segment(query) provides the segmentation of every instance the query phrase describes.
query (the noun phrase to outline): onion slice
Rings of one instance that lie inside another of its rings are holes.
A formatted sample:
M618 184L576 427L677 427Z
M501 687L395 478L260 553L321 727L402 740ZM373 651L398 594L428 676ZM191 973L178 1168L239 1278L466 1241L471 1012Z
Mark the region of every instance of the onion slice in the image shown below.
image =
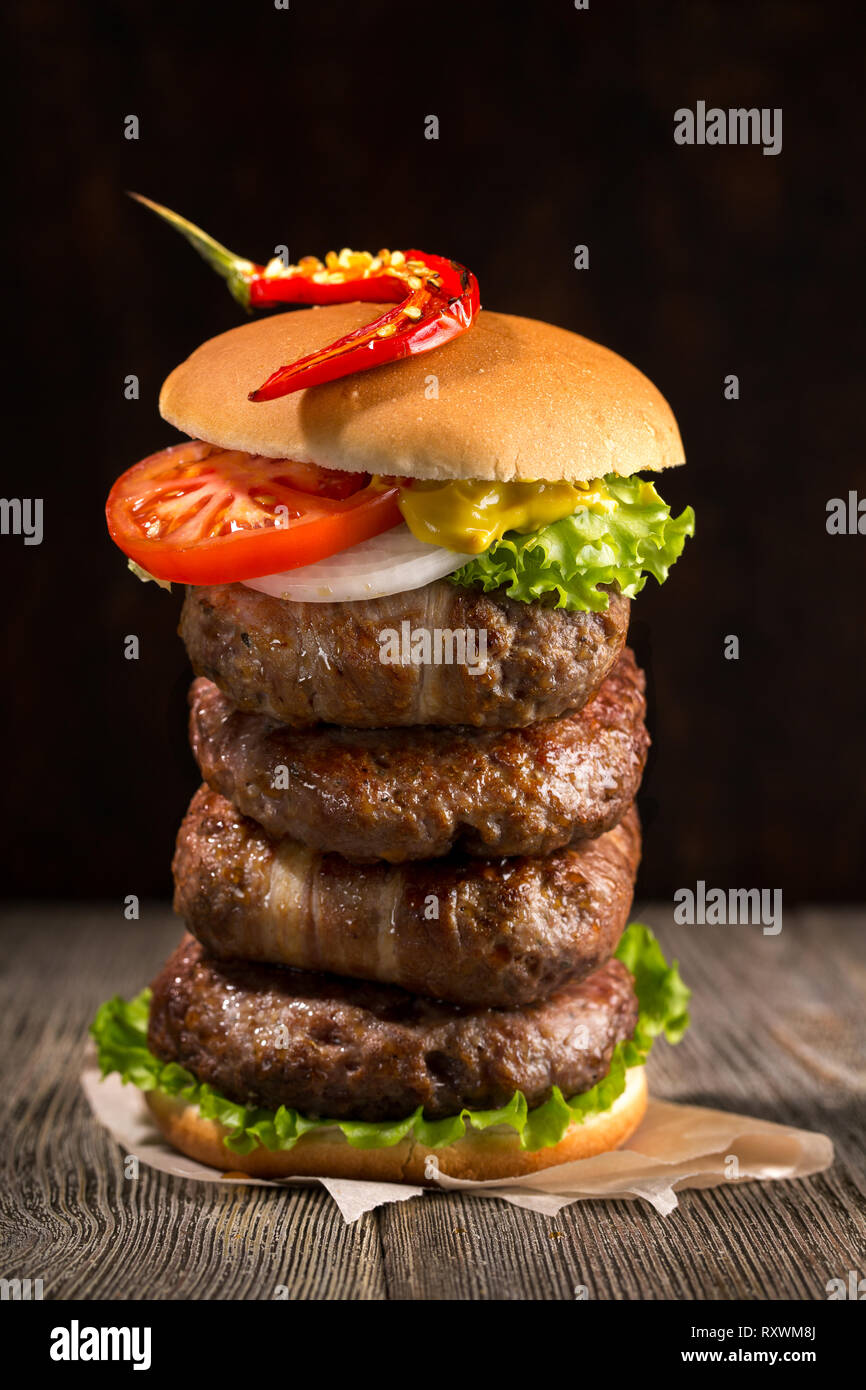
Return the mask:
M315 563L280 573L244 580L246 586L278 598L296 602L349 602L373 599L419 588L463 567L473 557L419 541L404 523Z

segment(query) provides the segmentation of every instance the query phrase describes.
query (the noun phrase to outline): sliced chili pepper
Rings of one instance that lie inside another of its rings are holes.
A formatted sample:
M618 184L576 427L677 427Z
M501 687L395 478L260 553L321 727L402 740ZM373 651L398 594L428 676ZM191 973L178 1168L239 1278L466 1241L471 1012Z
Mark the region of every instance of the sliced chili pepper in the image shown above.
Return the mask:
M470 328L480 306L477 279L464 267L440 257L411 251L391 253L381 251L374 261L387 264L392 274L395 267L407 293L400 303L372 322L350 333L330 345L275 371L249 398L254 401L274 400L298 389L319 384L434 349ZM346 288L353 288L352 268L343 271Z
M226 280L233 296L248 309L286 303L324 304L353 301L397 301L393 309L317 352L279 368L248 398L257 402L276 399L295 391L437 348L470 328L481 306L477 278L460 263L418 251L380 251L378 255L353 251L329 252L324 262L309 256L287 267L279 257L263 266L236 256L186 219L141 195L131 195L178 229L205 260Z

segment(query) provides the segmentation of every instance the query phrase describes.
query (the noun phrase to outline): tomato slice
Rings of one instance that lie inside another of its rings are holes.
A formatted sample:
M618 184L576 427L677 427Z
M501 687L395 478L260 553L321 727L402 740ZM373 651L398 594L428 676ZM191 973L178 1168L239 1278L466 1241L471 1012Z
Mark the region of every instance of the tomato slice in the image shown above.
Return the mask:
M128 557L159 579L192 584L227 583L300 567L332 555L401 523L397 486L371 479L367 474L347 473L289 460L276 460L223 449L197 440L167 448L135 465L120 477L112 489L105 509L111 537Z

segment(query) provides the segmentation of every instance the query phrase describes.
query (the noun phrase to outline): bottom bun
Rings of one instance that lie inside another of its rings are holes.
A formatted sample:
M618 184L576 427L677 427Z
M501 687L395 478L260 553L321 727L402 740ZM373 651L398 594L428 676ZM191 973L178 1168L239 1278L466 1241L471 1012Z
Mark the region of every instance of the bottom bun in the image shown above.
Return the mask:
M481 1132L470 1131L455 1144L432 1150L410 1138L390 1147L364 1149L351 1146L338 1128L306 1133L290 1150L270 1151L260 1146L247 1155L236 1155L222 1143L229 1130L216 1121L202 1118L197 1106L157 1091L146 1092L146 1099L161 1131L172 1146L188 1156L232 1176L241 1174L270 1179L298 1176L350 1178L372 1181L413 1182L434 1181L438 1173L464 1180L482 1181L516 1177L559 1164L589 1157L620 1147L635 1131L644 1116L648 1098L644 1067L634 1067L627 1072L626 1088L610 1109L570 1126L558 1144L533 1151L521 1149L517 1133L504 1125Z

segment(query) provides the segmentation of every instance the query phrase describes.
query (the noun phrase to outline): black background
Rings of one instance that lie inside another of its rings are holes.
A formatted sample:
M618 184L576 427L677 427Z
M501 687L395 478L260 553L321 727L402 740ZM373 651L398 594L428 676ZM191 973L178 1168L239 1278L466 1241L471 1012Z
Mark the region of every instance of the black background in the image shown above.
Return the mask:
M664 477L664 496L696 507L699 534L661 591L651 581L634 606L633 640L649 671L654 749L642 800L647 836L638 896L665 895L702 877L711 885L782 887L787 900L861 898L864 891L863 625L865 536L827 536L826 501L865 488L861 373L863 240L862 25L859 6L801 3L617 3L432 6L237 3L72 4L14 2L6 7L6 229L7 362L2 495L45 497L45 541L37 548L0 536L6 649L3 701L6 891L14 896L168 895L172 838L197 779L184 739L186 658L174 633L180 599L134 581L103 529L103 499L118 472L178 436L157 417L157 392L166 373L202 340L241 321L239 306L179 238L122 195L133 187L185 213L240 253L264 261L284 241L294 257L338 247L420 246L462 259L477 272L487 307L548 319L606 343L638 364L667 395L680 421L690 467ZM702 99L709 105L783 107L783 153L770 158L754 147L677 147L673 111ZM725 374L740 376L740 401L723 400ZM125 374L141 377L140 401L123 399ZM575 244L589 245L590 270L573 270ZM123 638L139 635L141 660L124 660ZM740 636L740 660L724 660L725 635ZM140 140L124 139L124 116L139 116ZM425 115L439 116L440 140L424 139Z

